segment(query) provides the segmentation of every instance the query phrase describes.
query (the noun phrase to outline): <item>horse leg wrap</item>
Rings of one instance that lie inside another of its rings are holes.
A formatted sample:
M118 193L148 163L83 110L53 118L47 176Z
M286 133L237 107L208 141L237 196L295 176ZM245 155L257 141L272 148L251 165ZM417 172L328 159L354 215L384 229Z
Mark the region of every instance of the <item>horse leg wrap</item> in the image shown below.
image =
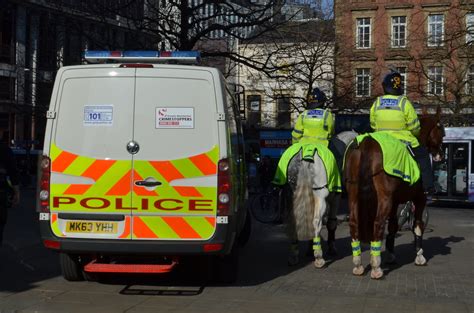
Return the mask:
M386 238L386 247L387 251L388 251L393 254L394 252L394 246L395 238L395 234L388 234Z
M321 252L322 248L321 250L321 240L319 236L313 238L313 250L315 254L315 256L317 252Z
M320 236L317 236L313 238L313 250L315 258L314 264L316 268L322 268L325 264L325 260L324 260L322 251L321 246L321 241Z
M364 272L364 268L361 263L361 252L360 241L356 240L353 239L351 243L352 249L353 259L353 263L355 266L352 271L354 275L358 276L363 275Z
M382 242L380 241L372 241L370 244L371 252L370 250L370 255L373 256L380 256L381 254L381 248Z
M352 251L353 257L357 257L361 255L361 252L360 241L353 240L351 243L352 249Z

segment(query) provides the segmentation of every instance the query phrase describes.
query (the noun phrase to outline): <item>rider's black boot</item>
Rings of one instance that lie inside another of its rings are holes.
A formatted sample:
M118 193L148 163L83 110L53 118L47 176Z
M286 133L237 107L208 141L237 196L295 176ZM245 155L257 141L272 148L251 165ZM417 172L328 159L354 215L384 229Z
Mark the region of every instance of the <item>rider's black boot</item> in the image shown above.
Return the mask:
M429 195L433 194L434 190L434 178L433 171L429 154L428 150L423 146L419 146L412 149L415 155L415 159L418 163L420 167L421 177L423 186L423 190Z

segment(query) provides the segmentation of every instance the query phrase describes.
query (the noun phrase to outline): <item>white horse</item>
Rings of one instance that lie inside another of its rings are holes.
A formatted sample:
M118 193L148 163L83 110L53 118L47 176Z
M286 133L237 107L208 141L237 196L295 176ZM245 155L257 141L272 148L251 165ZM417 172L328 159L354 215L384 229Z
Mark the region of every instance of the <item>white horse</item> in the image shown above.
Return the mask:
M328 188L328 178L326 174L325 165L316 152L314 155L314 162L304 161L301 150L289 163L287 176L289 189L288 191L292 196L292 208L289 212L286 223L288 235L291 242L288 265L296 265L299 261L299 248L298 241L313 240L313 252L315 259L314 264L316 268L322 268L326 262L323 256L321 245L320 233L323 225L323 218L327 218L326 226L328 231L328 237L327 241L328 249L327 253L330 255L336 255L335 237L335 233L337 226L337 211L339 206L340 196L340 192L330 192ZM333 151L336 161L343 158L346 146L358 135L353 131L346 131L335 136L330 145ZM343 163L338 161L338 165Z

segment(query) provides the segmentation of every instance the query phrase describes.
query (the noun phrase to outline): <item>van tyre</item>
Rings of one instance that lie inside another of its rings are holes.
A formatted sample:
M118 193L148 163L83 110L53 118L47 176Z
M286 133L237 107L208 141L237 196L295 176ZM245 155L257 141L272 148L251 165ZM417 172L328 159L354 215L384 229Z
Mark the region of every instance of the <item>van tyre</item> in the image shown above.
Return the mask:
M75 255L64 253L60 253L60 263L62 275L66 280L71 281L80 281L84 280L83 272L81 263L80 265L79 257Z
M214 280L219 283L223 283L228 284L234 283L237 279L238 275L239 263L239 244L235 243L229 255L219 256L215 257L214 262Z
M252 225L251 217L249 212L247 212L244 225L240 233L238 238L238 242L242 247L246 245L250 238L251 233Z

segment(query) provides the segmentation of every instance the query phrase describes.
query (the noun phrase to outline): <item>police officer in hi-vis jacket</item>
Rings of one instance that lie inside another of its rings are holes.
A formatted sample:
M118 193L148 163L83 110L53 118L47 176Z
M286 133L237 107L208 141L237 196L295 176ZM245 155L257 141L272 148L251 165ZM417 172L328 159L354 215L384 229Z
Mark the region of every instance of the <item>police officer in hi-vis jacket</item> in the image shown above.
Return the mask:
M431 195L434 189L432 168L428 150L423 146L420 145L417 138L420 132L420 122L413 106L406 96L403 95L403 87L401 74L397 72L393 72L386 75L382 83L384 95L377 98L370 109L370 122L371 128L375 131L381 131L389 133L404 143L410 146L420 167L422 181L424 192Z
M329 141L334 133L334 118L332 113L328 110L323 108L324 105L327 99L325 94L318 88L314 88L309 96L307 109L298 116L292 135L292 139L293 143L299 142L300 143L321 143L328 146Z

